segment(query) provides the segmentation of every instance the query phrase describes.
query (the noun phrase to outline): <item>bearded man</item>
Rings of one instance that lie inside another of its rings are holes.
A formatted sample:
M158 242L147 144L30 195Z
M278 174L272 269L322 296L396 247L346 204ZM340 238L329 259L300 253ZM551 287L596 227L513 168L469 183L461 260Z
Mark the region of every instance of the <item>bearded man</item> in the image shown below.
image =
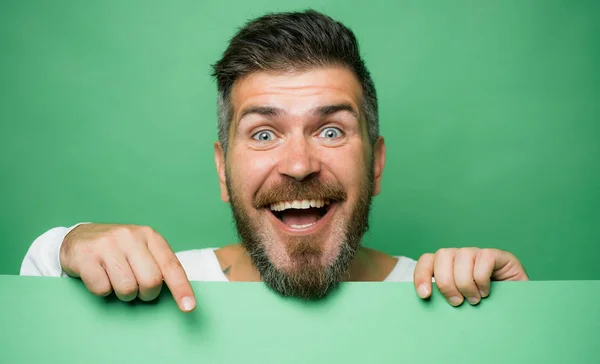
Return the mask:
M321 13L310 11L269 14L251 21L232 38L223 56L213 67L218 90L218 140L213 147L222 200L230 204L241 243L218 248L183 251L175 254L162 236L149 227L139 226L84 223L69 228L59 227L49 230L34 241L22 263L21 274L80 277L92 293L103 296L114 292L123 302L138 298L147 301L157 298L164 280L182 311L193 311L196 301L189 281L262 281L278 294L306 299L324 298L343 281L413 281L419 297L430 297L432 277L451 305L457 306L466 301L475 305L490 293L490 280L527 280L527 275L516 256L497 249L457 248L442 249L433 254L424 254L417 262L404 256L394 256L361 246L361 240L368 227L371 198L379 194L386 153L384 139L379 134L378 108L375 86L362 59L354 33L342 24Z

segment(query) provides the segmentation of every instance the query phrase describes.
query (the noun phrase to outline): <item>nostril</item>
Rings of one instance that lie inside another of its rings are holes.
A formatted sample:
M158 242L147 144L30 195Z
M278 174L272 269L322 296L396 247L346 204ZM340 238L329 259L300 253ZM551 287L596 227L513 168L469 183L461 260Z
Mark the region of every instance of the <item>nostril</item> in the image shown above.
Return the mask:
M292 176L297 182L301 182L314 178L318 175L318 172L312 172L308 173L298 174Z

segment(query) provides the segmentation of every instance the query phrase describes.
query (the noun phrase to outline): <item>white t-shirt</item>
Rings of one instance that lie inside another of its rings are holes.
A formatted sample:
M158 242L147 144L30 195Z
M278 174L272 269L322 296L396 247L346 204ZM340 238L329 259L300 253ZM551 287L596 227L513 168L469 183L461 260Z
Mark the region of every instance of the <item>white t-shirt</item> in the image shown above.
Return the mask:
M66 277L66 273L62 269L59 258L60 247L66 235L79 224L69 227L56 227L49 230L33 241L21 265L20 276L43 276ZM215 248L206 248L177 252L176 254L182 265L190 281L205 281L228 282L227 278L221 269L220 264L214 252ZM395 282L412 282L416 261L399 255L397 264L384 281Z

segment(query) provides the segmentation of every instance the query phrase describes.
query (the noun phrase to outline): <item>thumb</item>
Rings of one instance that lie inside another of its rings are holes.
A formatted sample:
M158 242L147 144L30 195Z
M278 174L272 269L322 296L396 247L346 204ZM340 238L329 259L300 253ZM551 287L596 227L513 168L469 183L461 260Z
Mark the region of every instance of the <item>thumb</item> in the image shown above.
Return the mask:
M522 265L515 255L509 252L497 249L482 249L479 254L484 256L488 254L488 259L493 260L493 270L489 276L492 280L496 281L519 280L527 280L528 277Z
M430 297L432 292L432 280L434 273L434 255L430 253L422 255L419 259L417 263L413 274L413 278L414 284L418 294L421 298L425 299Z

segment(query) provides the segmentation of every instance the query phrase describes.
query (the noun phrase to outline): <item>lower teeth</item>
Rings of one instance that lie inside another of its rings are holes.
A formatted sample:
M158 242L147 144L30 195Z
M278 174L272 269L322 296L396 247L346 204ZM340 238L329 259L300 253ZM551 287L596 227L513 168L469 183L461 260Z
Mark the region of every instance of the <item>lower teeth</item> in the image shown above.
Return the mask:
M317 223L315 222L311 223L302 225L299 225L291 224L290 227L298 229L305 228L309 227Z

